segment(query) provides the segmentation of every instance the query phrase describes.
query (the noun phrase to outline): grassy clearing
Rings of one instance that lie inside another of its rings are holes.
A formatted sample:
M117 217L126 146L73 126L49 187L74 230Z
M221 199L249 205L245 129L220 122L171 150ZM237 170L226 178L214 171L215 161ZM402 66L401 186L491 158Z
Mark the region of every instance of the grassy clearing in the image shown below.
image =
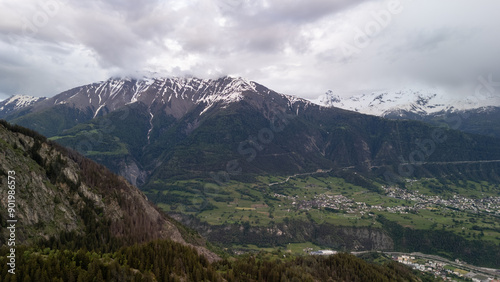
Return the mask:
M306 254L312 251L317 251L324 248L309 242L305 242L307 243L291 243L287 244L287 251L288 251L294 254L300 254L298 255L305 254Z

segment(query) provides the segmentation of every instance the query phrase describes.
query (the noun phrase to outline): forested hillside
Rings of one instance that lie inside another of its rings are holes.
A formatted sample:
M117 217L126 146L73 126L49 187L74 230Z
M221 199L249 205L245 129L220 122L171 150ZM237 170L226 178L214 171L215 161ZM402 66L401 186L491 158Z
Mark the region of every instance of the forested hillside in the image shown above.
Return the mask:
M103 253L81 249L75 251L51 249L29 248L24 247L18 248L23 254L18 262L18 268L15 275L7 274L7 253L6 248L0 248L0 274L4 281L35 281L39 282L52 281L228 281L232 282L249 281L277 282L286 281L419 281L430 278L395 262L379 265L369 263L352 255L343 253L331 256L315 256L297 257L282 253L268 254L246 255L236 258L225 259L216 263L211 263L205 258L198 255L194 249L171 241L153 241L151 242L122 248L112 253Z
M52 247L73 249L84 248L106 251L115 250L119 247L160 238L168 238L183 244L193 244L212 259L216 257L204 248L204 240L194 235L190 235L186 229L170 218L148 201L145 195L121 177L117 176L104 167L82 156L74 151L66 149L31 130L0 121L0 144L2 157L0 161L0 186L7 187L7 175L13 176L15 183L15 217L18 221L16 243L21 244L36 244L42 241ZM0 220L2 227L7 227L7 220L13 218L7 208L7 189L2 189ZM4 245L8 237L7 228L2 228L0 241Z

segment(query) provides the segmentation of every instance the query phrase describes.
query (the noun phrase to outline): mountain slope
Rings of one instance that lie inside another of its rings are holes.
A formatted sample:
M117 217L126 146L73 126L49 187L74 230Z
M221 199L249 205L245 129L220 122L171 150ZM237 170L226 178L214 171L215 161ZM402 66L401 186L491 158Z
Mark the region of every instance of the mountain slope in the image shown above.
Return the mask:
M410 119L419 120L431 124L457 129L468 133L477 134L499 138L500 138L500 107L488 106L490 107L484 107L466 110L448 111L432 113L424 115L416 115L408 112L392 113L385 115L386 118L395 119Z
M167 238L186 245L186 240L193 240L184 235L185 231L151 204L139 190L101 166L77 154L48 141L43 137L27 129L2 122L0 128L2 158L0 162L0 185L7 187L7 176L14 174L15 180L15 196L16 206L15 217L19 223L17 229L17 244L35 244L53 238L68 246L104 249L108 250L124 245L148 241L159 238ZM6 223L7 191L3 189L1 221L3 227ZM198 245L199 251L207 255L212 260L215 256L204 248ZM2 245L7 236L2 228Z

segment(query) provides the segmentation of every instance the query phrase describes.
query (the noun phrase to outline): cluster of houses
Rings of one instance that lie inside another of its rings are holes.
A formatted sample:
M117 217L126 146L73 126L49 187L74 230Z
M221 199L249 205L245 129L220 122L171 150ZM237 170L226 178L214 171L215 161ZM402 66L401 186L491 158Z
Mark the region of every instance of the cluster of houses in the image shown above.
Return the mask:
M356 213L365 214L371 211L386 211L392 213L406 213L413 208L405 206L400 206L386 207L379 205L369 205L364 202L357 202L342 195L333 195L323 194L315 195L313 199L309 200L301 200L296 197L287 196L275 194L275 197L288 198L294 200L292 203L297 209L304 210L309 210L315 208L328 208L332 210L336 210L350 214Z
M311 199L303 199L298 196L291 196L275 193L274 197L290 200L295 208L301 210L308 210L316 208L328 208L348 213L359 213L364 214L370 211L386 211L392 213L407 213L411 211L417 212L422 209L431 209L440 206L458 210L478 213L485 212L500 215L500 197L487 197L479 199L468 198L460 195L454 195L448 198L443 198L437 195L431 196L421 194L416 191L411 191L395 187L382 187L387 197L403 200L411 201L411 204L396 206L369 205L363 202L357 202L343 195L338 195L322 194L316 195Z
M494 213L500 216L500 197L487 197L479 199L472 199L456 194L447 199L442 198L439 196L429 196L417 193L419 191L411 191L395 187L383 187L386 193L386 196L398 199L407 200L416 202L410 209L415 210L426 209L432 206L443 206L459 210L473 212L483 212Z

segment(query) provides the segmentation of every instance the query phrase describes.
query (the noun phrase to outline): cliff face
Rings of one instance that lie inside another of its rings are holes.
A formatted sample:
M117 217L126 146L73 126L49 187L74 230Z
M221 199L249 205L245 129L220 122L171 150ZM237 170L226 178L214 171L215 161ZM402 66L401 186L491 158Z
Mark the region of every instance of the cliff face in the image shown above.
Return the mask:
M16 244L34 244L42 239L57 238L62 234L72 234L80 238L96 237L99 244L106 244L113 238L124 244L143 242L159 238L168 238L179 243L188 244L176 224L149 202L142 192L105 168L77 154L48 141L44 137L24 128L3 123L0 126L0 203L1 207L0 214L1 225L5 227L8 219L8 175L15 176L15 194ZM8 234L5 228L1 228L0 242L4 244ZM194 246L210 258L216 257L201 246Z
M229 246L233 244L239 245L252 244L262 247L270 247L292 243L312 242L319 245L339 250L352 251L370 251L374 250L381 251L387 251L394 250L394 241L387 232L380 228L362 227L338 226L325 223L321 224L299 220L292 220L263 227L236 224L210 225L199 220L193 217L180 214L173 214L173 217L190 227L195 229L206 238L210 241Z

